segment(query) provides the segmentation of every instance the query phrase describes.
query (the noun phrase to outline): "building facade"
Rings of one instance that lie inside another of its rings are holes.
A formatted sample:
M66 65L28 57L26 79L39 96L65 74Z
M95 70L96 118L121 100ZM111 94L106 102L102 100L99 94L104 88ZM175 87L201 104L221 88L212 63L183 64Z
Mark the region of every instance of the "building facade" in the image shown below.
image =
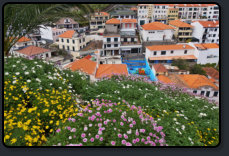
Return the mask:
M90 16L90 29L92 30L96 30L100 29L105 28L105 24L108 19L109 19L110 15L106 12L97 12L93 14Z
M44 26L40 28L41 39L47 40L53 42L57 42L58 40L58 36L67 31L67 29L65 28L60 29L56 28L53 28L48 26L46 27Z
M68 30L75 30L79 28L79 26L78 22L75 21L71 18L61 18L60 20L56 22L56 26L58 30L59 29L66 28Z

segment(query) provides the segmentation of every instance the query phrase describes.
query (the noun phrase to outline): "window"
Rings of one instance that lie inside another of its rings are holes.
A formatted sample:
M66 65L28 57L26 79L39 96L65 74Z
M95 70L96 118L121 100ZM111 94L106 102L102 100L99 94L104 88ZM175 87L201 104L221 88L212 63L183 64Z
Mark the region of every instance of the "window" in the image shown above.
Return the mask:
M166 55L166 51L161 51L161 55Z
M193 93L196 94L197 94L197 90L194 90Z
M134 38L131 38L131 42L134 42Z
M67 46L67 50L69 50L69 46Z
M61 39L62 42L64 42L64 39Z
M212 43L214 43L214 40L212 40Z
M118 38L114 38L114 41L117 42L118 42Z
M69 39L67 39L67 43L69 43Z
M118 44L114 44L114 47L118 47Z
M110 42L111 40L111 38L107 38L107 42Z
M81 43L81 39L79 39L79 43Z
M187 50L186 51L185 49L184 54L187 54Z
M206 93L206 97L209 97L210 93L210 91L207 91Z
M65 49L65 46L63 44L63 49Z
M75 47L72 47L73 51L75 51Z
M53 36L55 36L55 33L53 33Z
M172 50L171 53L172 54L175 52Z
M154 55L157 55L157 53L158 52L154 51Z
M73 45L75 42L75 40L72 40Z
M205 93L205 91L201 91L201 95L204 95Z
M111 47L111 44L107 44L107 47Z
M215 35L217 34L213 34L213 37L217 36Z
M218 96L218 92L214 92L214 95L212 96L217 97Z
M83 38L83 42L85 42L85 38Z

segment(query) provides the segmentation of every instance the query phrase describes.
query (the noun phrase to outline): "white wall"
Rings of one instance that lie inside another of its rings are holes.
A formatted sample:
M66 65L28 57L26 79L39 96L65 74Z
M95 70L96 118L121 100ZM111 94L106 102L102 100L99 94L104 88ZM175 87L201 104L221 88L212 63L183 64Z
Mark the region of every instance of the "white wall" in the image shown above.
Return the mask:
M164 39L167 40L172 40L172 37L174 33L174 30L170 29L166 30L145 30L143 29L141 33L142 33L143 42L144 41L163 41L163 36L165 35L165 38Z

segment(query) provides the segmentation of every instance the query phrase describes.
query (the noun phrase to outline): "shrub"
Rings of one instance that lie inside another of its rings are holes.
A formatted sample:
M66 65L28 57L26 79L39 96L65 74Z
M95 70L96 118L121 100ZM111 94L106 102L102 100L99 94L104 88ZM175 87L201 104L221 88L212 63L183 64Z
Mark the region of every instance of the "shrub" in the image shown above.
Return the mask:
M121 103L113 103L110 101L104 100L100 101L97 99L92 102L93 103L87 105L82 111L82 113L78 113L77 116L71 118L56 131L56 134L49 139L46 145L79 146L165 146L165 135L162 131L163 127L158 125L151 116L142 111L141 107L137 107L133 105L129 105L128 103L124 101Z

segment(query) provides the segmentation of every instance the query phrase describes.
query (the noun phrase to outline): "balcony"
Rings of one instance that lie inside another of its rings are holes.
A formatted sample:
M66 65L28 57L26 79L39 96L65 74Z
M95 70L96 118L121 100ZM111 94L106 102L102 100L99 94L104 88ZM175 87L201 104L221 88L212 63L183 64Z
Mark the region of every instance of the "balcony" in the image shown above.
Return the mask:
M183 33L187 32L191 33L192 31L192 29L179 29L179 32L185 32Z

